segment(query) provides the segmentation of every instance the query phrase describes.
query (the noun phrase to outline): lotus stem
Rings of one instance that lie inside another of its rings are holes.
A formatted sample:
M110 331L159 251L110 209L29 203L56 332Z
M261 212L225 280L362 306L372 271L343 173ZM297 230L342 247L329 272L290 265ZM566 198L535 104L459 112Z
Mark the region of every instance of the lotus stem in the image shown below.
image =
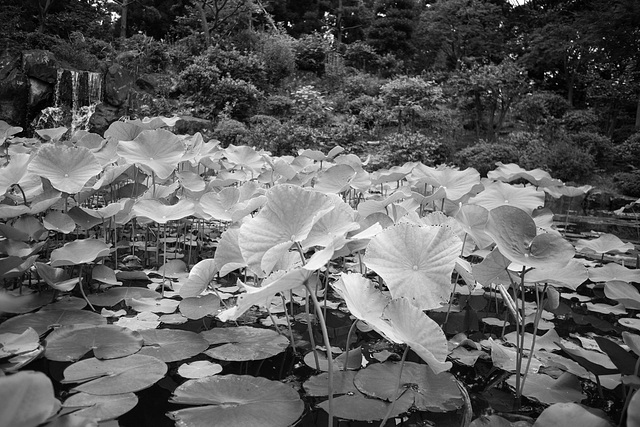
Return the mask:
M284 296L285 295L280 294L281 300L282 298L283 307L285 314L285 319L286 319L290 337L291 344L295 355L296 351L295 339L293 333L291 324L287 310L286 305L286 300Z
M467 427L471 424L473 413L470 396L466 388L462 382L456 378L456 383L463 397L465 410L462 419L461 423L461 427Z
M27 199L24 191L22 187L17 183L16 184L12 184L19 189L22 195L24 204L26 206L28 206Z
M544 296L548 285L545 283L542 293L542 297L540 297L537 287L535 289L535 294L536 298L537 306L536 316L534 322L534 329L533 333L531 346L529 352L526 368L524 373L522 379L520 386L520 395L524 394L524 386L526 381L534 351L537 337L538 326L543 312Z
M345 348L346 348L345 353L345 359L343 371L346 371L348 366L349 356L349 351L350 343L353 332L354 332L357 325L358 319L355 319L352 323L352 324L348 332Z
M406 389L400 392L401 382L401 378L404 366L408 352L411 346L407 345L406 346L401 359L400 364L398 375L396 380L396 384L395 388L396 392L396 397L392 400L390 405L386 413L379 426L379 427L383 427L388 420L394 408L396 402L406 391Z
M167 254L167 250L166 229L166 223L164 223L163 226L163 242L164 246L163 255L163 271L162 276L161 295L164 299L164 294L165 278L166 272ZM154 192L155 190L155 185L154 187Z
M316 350L316 346L315 339L313 334L313 330L309 305L309 297L312 292L308 284L305 282L306 293L305 294L305 312L307 319L307 324L308 332L313 354L317 370L320 370L319 359ZM306 266L306 260L301 246L299 242L295 242L296 249L297 249L301 259L302 264ZM291 309L293 314L293 294L290 290ZM314 293L313 297L316 302L318 301ZM329 353L328 359L331 359L331 354Z
M83 275L83 265L81 264L79 268L80 268L79 275L79 280L78 285L82 296L87 303L90 307L92 311L96 311L94 307L88 299L84 291L83 286L82 273Z

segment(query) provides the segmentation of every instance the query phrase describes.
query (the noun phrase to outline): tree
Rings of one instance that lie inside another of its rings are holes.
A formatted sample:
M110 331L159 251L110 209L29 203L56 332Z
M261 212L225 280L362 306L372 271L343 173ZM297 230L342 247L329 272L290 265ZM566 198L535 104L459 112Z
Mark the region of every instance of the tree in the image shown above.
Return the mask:
M367 41L379 54L383 55L391 53L403 59L410 59L415 52L412 38L420 9L417 0L376 0L374 7L374 11L375 17L367 33Z
M223 26L228 25L234 26L243 16L247 17L248 28L251 26L251 14L255 11L261 12L265 9L258 6L251 0L192 0L193 6L198 14L207 47L211 46L211 39L212 33L220 33Z

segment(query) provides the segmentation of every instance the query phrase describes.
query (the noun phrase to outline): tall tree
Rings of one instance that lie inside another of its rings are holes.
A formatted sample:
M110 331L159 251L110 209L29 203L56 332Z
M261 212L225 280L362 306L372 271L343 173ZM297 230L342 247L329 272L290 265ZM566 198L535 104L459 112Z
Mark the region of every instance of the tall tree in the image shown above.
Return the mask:
M409 60L413 57L415 50L412 39L420 10L420 6L417 0L376 0L374 7L374 19L367 33L367 42L374 47L379 54L385 54L392 53L404 60Z

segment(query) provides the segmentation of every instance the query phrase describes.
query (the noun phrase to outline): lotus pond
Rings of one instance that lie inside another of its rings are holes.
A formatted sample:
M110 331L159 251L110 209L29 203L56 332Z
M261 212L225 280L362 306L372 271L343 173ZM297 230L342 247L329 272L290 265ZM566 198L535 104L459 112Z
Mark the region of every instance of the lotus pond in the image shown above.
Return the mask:
M473 426L640 425L640 294L635 245L605 232L578 239L544 207L547 200L584 194L589 188L568 186L541 171L500 164L483 179L475 170L410 163L387 170L367 171L367 161L336 147L327 153L302 149L297 157L276 157L248 146L222 146L199 135L172 134L173 118L156 118L113 123L103 136L81 131L69 137L66 128L40 130L35 138L16 137L21 130L0 123L3 165L0 169L0 269L3 279L0 306L0 426L362 426Z

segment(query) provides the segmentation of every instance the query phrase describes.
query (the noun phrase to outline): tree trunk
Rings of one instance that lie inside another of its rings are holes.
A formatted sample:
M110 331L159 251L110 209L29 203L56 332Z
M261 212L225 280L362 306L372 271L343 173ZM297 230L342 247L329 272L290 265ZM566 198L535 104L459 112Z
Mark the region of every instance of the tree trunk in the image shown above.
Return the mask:
M207 19L206 13L204 9L204 4L196 1L194 4L200 14L201 26L205 39L205 44L208 49L211 45L211 38L208 20Z
M126 40L127 22L128 13L129 1L131 0L122 0L121 14L120 37L121 40Z
M639 92L638 97L637 106L635 124L635 128L636 130L640 130L640 94Z
M46 0L44 4L44 6L40 0L38 1L39 13L39 23L38 32L40 33L44 33L46 18L48 11L55 0Z

